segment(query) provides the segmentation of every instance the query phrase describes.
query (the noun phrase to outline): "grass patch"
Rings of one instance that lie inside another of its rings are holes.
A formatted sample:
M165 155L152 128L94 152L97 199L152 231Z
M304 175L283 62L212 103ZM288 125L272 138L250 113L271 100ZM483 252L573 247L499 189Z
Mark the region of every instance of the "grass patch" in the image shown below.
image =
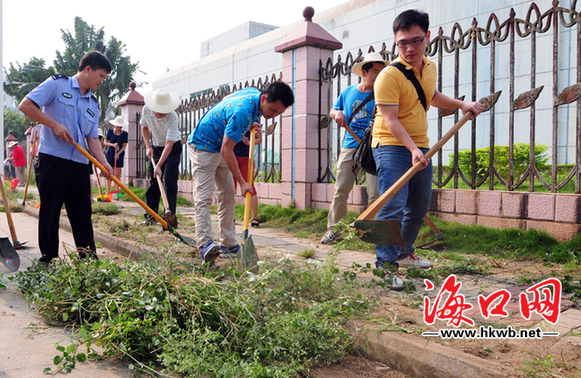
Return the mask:
M79 260L73 255L71 261L57 260L47 269L35 263L25 271L12 276L17 286L46 321L65 325L77 330L68 348L58 346L54 362L56 369L70 371L74 366L71 361L83 362L87 358L118 357L128 362L132 367L157 376L154 370L168 375L237 377L244 376L279 377L307 375L313 363L334 363L349 351L349 333L340 325L352 314L367 310L370 306L369 300L358 293L359 286L348 276L341 275L334 264L333 257L322 263L299 264L286 259L261 265L259 274L244 273L232 267L219 271L173 259L170 253L164 252L138 262L130 260L121 263L114 260ZM100 355L92 348L97 344L104 350ZM44 371L51 373L52 369L48 366ZM76 351L87 349L87 354Z

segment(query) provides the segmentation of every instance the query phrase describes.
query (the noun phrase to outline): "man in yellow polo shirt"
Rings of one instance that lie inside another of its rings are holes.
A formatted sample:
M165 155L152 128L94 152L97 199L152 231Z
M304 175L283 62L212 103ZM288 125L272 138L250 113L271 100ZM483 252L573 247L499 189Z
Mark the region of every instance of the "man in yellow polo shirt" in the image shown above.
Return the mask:
M378 110L373 131L373 151L378 170L378 183L380 194L389 188L415 164L420 161L424 166L379 212L378 219L400 219L402 227L401 232L405 242L405 246L389 245L376 245L376 267L385 269L389 288L393 290L403 290L404 286L398 268L412 266L425 269L432 267L432 263L414 256L413 245L428 209L431 197L432 175L432 163L423 155L429 150L428 125L426 112L430 105L440 108L449 109L460 108L464 114L469 111L477 115L482 111L482 105L477 102L463 102L449 97L436 90L437 69L435 64L424 56L425 50L430 41L429 16L425 13L414 10L407 10L396 17L393 24L395 42L398 47L399 55L395 62L401 62L407 70L412 70L420 84L426 99L425 109L420 100L417 90L409 79L397 67L389 66L380 73L374 85L376 105Z

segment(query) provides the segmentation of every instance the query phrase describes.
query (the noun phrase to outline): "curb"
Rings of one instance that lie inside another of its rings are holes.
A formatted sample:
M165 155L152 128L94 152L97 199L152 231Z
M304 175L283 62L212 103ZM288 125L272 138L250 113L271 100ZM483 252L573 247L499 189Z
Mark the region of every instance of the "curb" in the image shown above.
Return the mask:
M353 338L353 348L364 357L388 366L393 369L415 377L431 377L440 378L456 377L460 378L469 377L496 378L519 375L513 369L502 365L494 361L484 360L469 354L411 335L403 336L396 332L390 332L383 326L373 323L357 321L347 321L345 327ZM155 251L98 231L94 229L95 241L100 243L106 248L125 257L137 260L144 255ZM60 221L59 227L70 232L71 228L68 218L62 217ZM38 218L39 210L29 206L22 210L29 215Z

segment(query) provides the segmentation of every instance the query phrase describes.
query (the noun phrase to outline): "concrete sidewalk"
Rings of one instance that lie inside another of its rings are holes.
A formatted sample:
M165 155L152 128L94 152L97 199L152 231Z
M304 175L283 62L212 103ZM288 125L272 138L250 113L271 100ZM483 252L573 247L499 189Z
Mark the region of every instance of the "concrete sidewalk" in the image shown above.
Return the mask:
M448 377L495 377L518 376L523 374L492 360L480 358L428 340L418 335L385 331L382 326L351 321L346 326L354 337L355 347L362 355L413 376ZM7 282L8 289L0 292L0 377L41 377L44 367L52 367L52 359L57 353L54 344L68 345L69 335L66 329L47 326L28 307L26 300L15 291L12 282ZM320 244L315 240L294 237L283 231L262 226L249 230L260 254L286 255L293 259L302 260L297 254L307 249L315 252L318 259L323 260L334 248ZM25 270L40 253L37 246L37 210L27 205L24 213L12 213L19 241L27 241L24 248L18 250L22 260L21 271ZM131 372L123 365L105 361L78 364L70 375L76 377L131 377ZM98 250L99 257L135 254L146 250L136 251L136 243L131 243L96 231L95 239L105 247ZM362 251L340 251L335 262L339 268L347 269L355 262L363 266L367 263L374 264L375 254ZM581 325L581 310L568 310L562 317L561 335L576 327ZM61 219L61 241L74 246L67 219ZM143 212L138 204L123 202L123 211L136 215ZM466 285L467 297L482 291L482 282L471 286ZM506 286L504 282L487 282L487 291ZM0 216L0 236L10 235L6 224ZM538 323L540 319L534 318L527 322L520 322L523 327ZM0 265L0 271L4 276L3 281L12 274ZM191 213L192 209L180 208L179 212L186 214ZM242 234L241 226L237 224L237 231ZM388 291L386 295L399 295ZM418 294L424 294L424 290L419 290Z

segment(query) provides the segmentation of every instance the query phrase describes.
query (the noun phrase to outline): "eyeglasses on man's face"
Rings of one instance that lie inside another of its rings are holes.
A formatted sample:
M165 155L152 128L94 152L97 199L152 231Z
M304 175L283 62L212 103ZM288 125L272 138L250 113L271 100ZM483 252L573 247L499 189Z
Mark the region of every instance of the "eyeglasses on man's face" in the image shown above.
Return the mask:
M396 46L400 48L404 48L411 47L409 46L415 47L419 45L425 40L426 36L426 33L423 37L414 39L410 41L396 42Z

